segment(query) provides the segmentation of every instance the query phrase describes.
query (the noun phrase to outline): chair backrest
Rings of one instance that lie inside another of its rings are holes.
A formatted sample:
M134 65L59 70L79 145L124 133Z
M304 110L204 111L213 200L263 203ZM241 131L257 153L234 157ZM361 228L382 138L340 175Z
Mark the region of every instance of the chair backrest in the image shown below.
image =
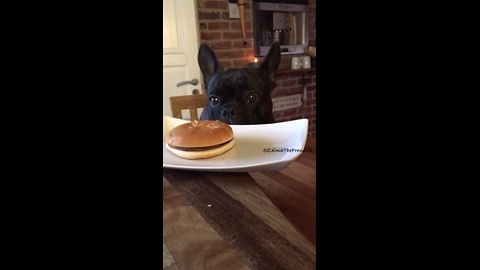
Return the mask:
M182 119L182 110L189 110L190 114L190 121L198 120L198 109L204 108L207 103L207 94L194 94L196 95L174 96L170 96L170 103L173 117L176 118Z

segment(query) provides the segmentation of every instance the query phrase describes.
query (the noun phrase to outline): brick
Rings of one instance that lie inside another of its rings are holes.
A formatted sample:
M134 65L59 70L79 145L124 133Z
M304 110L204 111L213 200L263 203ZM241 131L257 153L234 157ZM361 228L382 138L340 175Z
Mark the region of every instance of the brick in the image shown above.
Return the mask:
M226 12L222 12L221 17L223 20L230 20L229 16L229 12L228 11Z
M231 59L227 59L224 54L225 54L225 50L214 49L214 52L216 56L219 61L228 61Z
M292 95L295 94L302 94L303 96L303 89L300 87L294 87L292 88L291 88L290 92Z
M236 31L240 30L241 32L241 25L239 19L238 21L234 21L230 22L230 26L231 30L238 30ZM245 27L246 29L248 28L246 27Z
M232 42L228 41L227 41L219 40L221 41L211 42L210 48L216 52L217 50L221 50L230 49L232 48Z
M205 32L201 33L201 39L205 41L205 40L209 41L207 40L216 40L220 39L221 35L221 33L215 32Z
M305 113L305 117L311 119L314 117L316 117L316 112L308 112L310 113Z
M235 59L242 59L240 60L246 61L245 56L245 51L241 50L224 50L222 51L217 51L215 52L218 58L221 58L226 60Z
M232 42L234 48L241 48L245 49L250 50L252 55L254 54L253 41L253 37L252 39L248 39L244 40L248 43L245 45L243 44L243 40L236 40Z
M224 22L218 21L220 22L209 22L208 25L208 30L229 30L230 28L229 24L228 22Z
M316 100L314 99L307 99L305 103L307 105L311 105L316 104Z
M238 68L242 68L247 66L248 62L247 60L243 59L239 60L233 60L232 63L233 67Z
M284 117L289 116L293 116L298 114L297 109L298 108L293 108L295 109L289 109L284 111L283 114Z
M199 17L198 20L216 20L220 19L220 12L200 12L198 13Z
M232 66L231 61L219 60L220 65L225 69L233 67Z
M241 31L241 24L240 20L231 20L230 24L230 28L233 30L237 31ZM254 32L249 30L249 29L253 29L253 24L247 21L245 23L245 27L246 33L249 32L253 33Z
M312 108L308 106L306 107L298 108L298 113L301 114L308 113L312 111Z
M228 8L227 3L227 1L220 1L216 0L218 1L203 1L204 2L203 4L205 8L218 9L226 9ZM198 1L201 2L203 2L202 1Z
M224 32L222 36L225 39L241 39L242 37L242 35L240 31L236 32L228 31L229 32Z

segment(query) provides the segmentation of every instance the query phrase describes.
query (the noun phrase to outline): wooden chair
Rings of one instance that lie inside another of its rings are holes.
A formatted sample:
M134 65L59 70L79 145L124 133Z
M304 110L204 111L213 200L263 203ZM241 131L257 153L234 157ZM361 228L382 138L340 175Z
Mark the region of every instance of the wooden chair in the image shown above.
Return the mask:
M189 110L190 114L190 121L198 120L198 109L204 108L207 103L207 94L194 94L196 95L174 96L170 96L170 103L173 117L176 118L182 119L182 110Z

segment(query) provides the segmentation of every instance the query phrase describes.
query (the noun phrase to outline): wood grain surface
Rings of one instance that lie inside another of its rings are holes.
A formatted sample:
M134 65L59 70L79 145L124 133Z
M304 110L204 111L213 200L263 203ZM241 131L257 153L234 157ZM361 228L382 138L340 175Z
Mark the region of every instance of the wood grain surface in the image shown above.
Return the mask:
M276 172L227 173L200 172L165 169L163 175L164 269L315 269L316 256L315 239L315 202L316 176L314 150L307 148L316 146L307 142L306 150L298 159L288 167Z
M164 177L163 182L163 241L171 256L169 260L174 261L173 265L179 269L249 269L243 260L231 247L195 210L191 204L170 185Z
M312 243L316 246L316 137L308 137L303 153L293 162L288 167L276 172L252 172L250 174L268 197L291 223Z

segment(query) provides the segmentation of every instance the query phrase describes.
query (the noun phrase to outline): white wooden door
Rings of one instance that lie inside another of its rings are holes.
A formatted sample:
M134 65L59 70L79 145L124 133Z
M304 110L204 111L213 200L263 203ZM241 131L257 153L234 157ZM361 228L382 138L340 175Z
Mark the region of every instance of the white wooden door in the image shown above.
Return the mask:
M170 105L169 97L183 95L191 94L195 89L202 93L202 81L201 72L197 61L198 49L200 43L196 0L164 0L163 3L163 116L172 116ZM198 85L186 84L177 87L177 82L190 81L194 79L198 80ZM188 119L190 115L184 112L184 118Z

